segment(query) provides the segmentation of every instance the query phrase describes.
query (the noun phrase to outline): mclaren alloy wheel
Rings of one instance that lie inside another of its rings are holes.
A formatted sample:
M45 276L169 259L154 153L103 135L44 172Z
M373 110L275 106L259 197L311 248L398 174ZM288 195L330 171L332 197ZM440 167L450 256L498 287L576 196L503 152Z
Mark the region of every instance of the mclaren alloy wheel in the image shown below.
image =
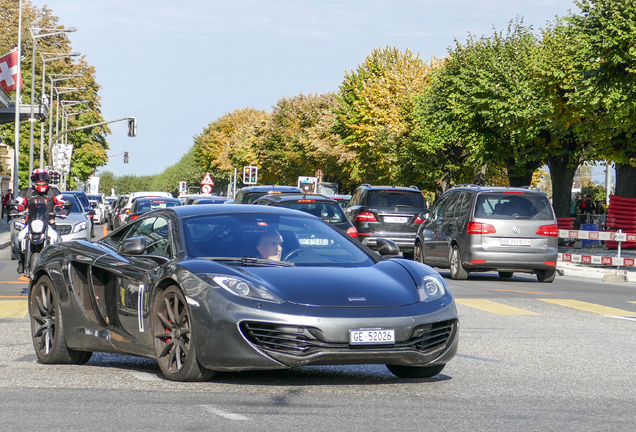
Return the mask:
M192 322L189 310L183 293L174 285L157 294L154 304L153 313L153 327L155 355L162 372L167 379L177 381L204 381L210 378L215 372L204 368L198 363L192 338Z

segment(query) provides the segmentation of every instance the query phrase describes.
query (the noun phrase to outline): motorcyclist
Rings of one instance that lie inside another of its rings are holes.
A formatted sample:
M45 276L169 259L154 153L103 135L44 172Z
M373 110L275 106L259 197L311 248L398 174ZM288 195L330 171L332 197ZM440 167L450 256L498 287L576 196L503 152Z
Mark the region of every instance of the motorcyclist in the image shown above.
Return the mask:
M13 209L10 213L12 217L18 216L22 211L29 208L29 204L46 204L46 214L55 213L55 206L62 206L66 203L60 191L55 187L49 186L49 172L43 169L35 169L31 176L31 187L22 189L14 201L14 205ZM18 273L22 274L24 269L24 251L20 250L19 241L13 241L12 245L15 255L18 260ZM67 216L70 212L70 208L66 207L62 207L58 214L62 216ZM49 225L54 228L55 226L55 218L51 218Z

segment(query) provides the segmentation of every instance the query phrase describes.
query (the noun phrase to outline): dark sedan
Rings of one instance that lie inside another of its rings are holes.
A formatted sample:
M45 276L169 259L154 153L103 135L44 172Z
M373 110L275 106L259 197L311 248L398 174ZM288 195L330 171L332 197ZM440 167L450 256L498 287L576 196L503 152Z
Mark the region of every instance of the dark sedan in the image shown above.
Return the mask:
M303 211L318 217L324 221L339 229L354 238L358 238L358 231L348 219L339 203L333 199L317 194L279 194L275 195L266 195L258 199L254 204L261 205L266 205L282 207Z
M59 243L46 247L35 264L29 291L29 307L34 348L40 363L86 363L95 351L137 355L156 359L164 376L172 380L206 380L217 371L283 369L303 365L384 364L398 377L430 377L439 374L456 353L459 327L455 303L443 278L431 267L409 260L384 258L319 219L302 212L277 207L234 205L204 205L167 208L145 214L97 242L77 241ZM399 250L394 243L381 239L380 253L395 254Z

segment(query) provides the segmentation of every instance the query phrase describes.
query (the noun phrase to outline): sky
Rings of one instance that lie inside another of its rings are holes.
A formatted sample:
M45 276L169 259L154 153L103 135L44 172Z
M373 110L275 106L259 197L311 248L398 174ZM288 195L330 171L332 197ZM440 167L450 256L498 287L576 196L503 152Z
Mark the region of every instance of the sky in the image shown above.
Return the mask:
M206 0L173 1L158 0L31 0L38 7L48 6L64 26L78 28L70 37L74 51L82 52L88 62L96 67L104 119L109 120L135 115L139 121L137 138L128 138L126 122L111 124L112 135L107 137L110 147L109 155L129 151L130 162L124 165L122 156L114 156L99 171L110 171L117 175L143 175L158 174L178 161L193 145L194 139L209 123L234 110L246 107L268 110L283 96L337 91L347 71L354 70L374 48L390 46L419 53L422 59L445 56L456 39L463 43L469 34L479 36L506 29L510 21L520 16L526 25L539 29L557 16L566 16L569 10L578 11L572 0Z

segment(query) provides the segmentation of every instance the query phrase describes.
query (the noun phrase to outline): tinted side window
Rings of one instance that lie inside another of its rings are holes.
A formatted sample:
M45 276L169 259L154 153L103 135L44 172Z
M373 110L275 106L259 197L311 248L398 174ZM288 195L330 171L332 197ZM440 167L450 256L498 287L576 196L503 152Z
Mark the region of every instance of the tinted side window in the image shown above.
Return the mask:
M473 201L473 194L470 192L463 192L460 200L461 202L461 207L459 208L459 212L458 217L462 217L466 216L469 212Z
M146 239L146 248L144 254L170 257L171 253L169 246L169 228L168 221L162 217L154 217L145 219L136 224L126 233L125 238L142 237Z
M442 215L443 218L452 218L455 216L457 209L461 206L460 193L459 191L453 191L449 196L447 205L446 205Z
M449 194L444 194L438 201L434 206L434 207L431 213L431 219L434 220L440 219L445 208L448 202Z

